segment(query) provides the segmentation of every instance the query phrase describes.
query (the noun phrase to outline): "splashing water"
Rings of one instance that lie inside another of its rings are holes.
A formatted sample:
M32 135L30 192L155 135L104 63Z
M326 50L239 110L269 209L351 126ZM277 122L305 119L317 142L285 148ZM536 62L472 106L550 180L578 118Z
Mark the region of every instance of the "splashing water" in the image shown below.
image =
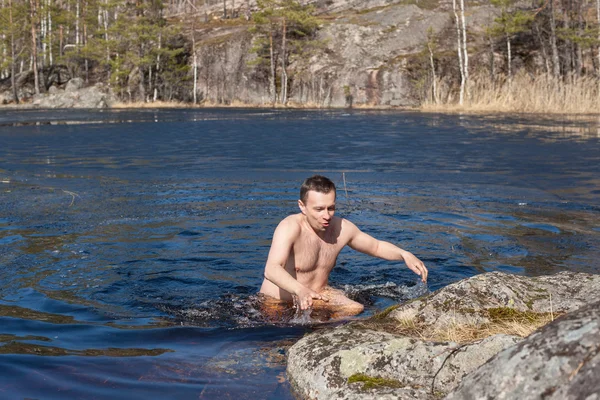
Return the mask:
M326 322L331 318L325 312L316 312L312 307L303 311L295 302L286 304L282 302L278 306L276 312L269 312L264 296L256 295L244 295L230 294L216 300L209 300L187 308L175 308L171 306L159 305L157 307L171 316L176 323L184 325L207 327L222 326L234 328L245 327L253 327L267 325L308 325ZM389 281L384 284L362 285L346 285L342 288L346 296L367 305L373 305L376 298L384 298L401 303L428 294L429 290L425 283L419 281L414 285L410 286L400 285ZM368 316L374 310L368 310L361 316Z
M392 282L387 282L384 284L358 285L344 285L343 290L348 297L363 304L373 304L373 298L382 297L390 299L396 302L404 302L430 293L428 285L420 280L414 285L410 286L399 285Z

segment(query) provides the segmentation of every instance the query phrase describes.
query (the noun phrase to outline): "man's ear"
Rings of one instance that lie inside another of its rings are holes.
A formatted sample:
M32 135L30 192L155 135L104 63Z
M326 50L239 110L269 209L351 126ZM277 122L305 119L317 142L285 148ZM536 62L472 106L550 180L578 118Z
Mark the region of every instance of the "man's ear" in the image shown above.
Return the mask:
M305 214L306 207L303 203L302 200L298 200L298 205L303 215L304 214Z

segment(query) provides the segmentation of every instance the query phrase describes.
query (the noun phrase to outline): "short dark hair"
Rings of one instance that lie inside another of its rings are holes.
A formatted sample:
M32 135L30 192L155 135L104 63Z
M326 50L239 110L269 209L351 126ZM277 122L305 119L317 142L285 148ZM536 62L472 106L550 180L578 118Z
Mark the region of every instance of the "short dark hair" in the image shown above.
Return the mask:
M331 180L326 177L319 175L315 175L306 179L301 186L300 191L300 199L305 205L308 197L308 192L312 190L317 192L327 194L332 191L336 192L335 184Z

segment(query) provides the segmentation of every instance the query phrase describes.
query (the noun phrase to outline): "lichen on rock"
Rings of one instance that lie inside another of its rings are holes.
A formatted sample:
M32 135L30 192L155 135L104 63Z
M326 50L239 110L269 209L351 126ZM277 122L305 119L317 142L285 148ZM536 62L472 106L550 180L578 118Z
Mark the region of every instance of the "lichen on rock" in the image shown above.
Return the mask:
M287 373L293 388L299 397L315 399L363 399L367 398L434 399L449 394L450 398L496 398L503 388L493 391L494 379L498 372L486 369L495 361L499 370L506 370L514 380L507 379L505 385L523 389L512 398L527 398L531 385L522 385L523 380L543 381L542 373L537 372L536 368L516 367L520 363L527 363L531 354L536 354L539 369L548 368L565 369L556 382L565 374L592 389L599 385L592 379L600 364L599 318L594 319L588 305L580 315L574 311L597 298L596 309L600 309L599 290L600 276L565 272L550 276L532 278L495 272L480 275L455 283L429 295L385 312L367 321L357 321L331 329L320 330L303 338L289 349ZM487 328L492 324L512 323L534 329L566 313L541 331L548 333L540 337L538 332L525 339L514 334L496 334ZM485 333L480 338L463 341L435 340L423 333L447 329L451 326L458 330L480 330ZM546 394L559 393L571 399L578 389L563 382L557 386L545 386ZM480 382L478 389L471 389L467 381ZM493 395L481 397L484 385ZM553 349L560 341L562 354ZM519 375L522 370L527 370L527 376Z

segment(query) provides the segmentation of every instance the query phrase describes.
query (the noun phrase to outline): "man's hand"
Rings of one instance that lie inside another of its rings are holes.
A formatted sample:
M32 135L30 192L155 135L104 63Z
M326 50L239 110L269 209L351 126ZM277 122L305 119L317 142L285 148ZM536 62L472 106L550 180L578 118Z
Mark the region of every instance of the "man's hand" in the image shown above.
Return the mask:
M311 308L313 304L313 300L316 299L324 301L330 300L326 297L308 288L304 287L295 293L296 297L297 303L301 310L305 310Z
M423 262L411 253L406 251L402 254L405 264L406 262L407 267L417 274L420 275L423 282L426 283L428 274L428 271Z

